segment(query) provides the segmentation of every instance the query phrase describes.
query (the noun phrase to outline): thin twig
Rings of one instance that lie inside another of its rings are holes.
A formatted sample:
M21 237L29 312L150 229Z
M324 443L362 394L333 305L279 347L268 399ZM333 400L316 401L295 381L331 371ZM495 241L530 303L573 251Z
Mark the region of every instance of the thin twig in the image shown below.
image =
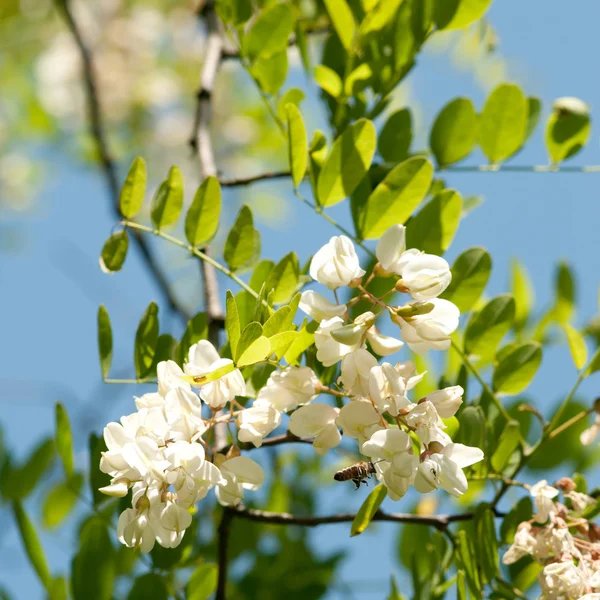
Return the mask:
M111 204L116 217L120 219L119 202L119 193L120 187L115 162L110 152L101 108L92 54L72 13L69 0L54 0L76 44L81 59L90 133L95 143L104 176L111 199ZM166 276L160 268L153 255L150 247L138 232L134 232L133 237L138 247L146 265L165 297L170 308L187 320L192 316L179 302L173 293Z
M219 180L221 187L238 187L250 185L257 182L291 177L291 172L288 170L281 170L283 171L266 172L252 176L235 178L221 178Z
M308 438L301 438L288 432L288 433L264 439L260 448L269 447L292 443L313 444L313 440ZM239 449L247 451L257 449L251 442L243 442L238 444ZM219 453L227 454L232 445L229 445L219 449Z
M228 507L224 507L222 517L218 529L218 580L215 600L226 600L227 575L228 567L228 551L229 539L233 517L235 512Z
M297 525L312 527L329 524L352 522L357 515L353 513L343 513L325 516L299 516L287 513L277 513L247 508L239 505L231 509L237 518L243 518L248 520L276 525ZM474 512L467 512L448 515L419 515L407 513L386 513L379 510L371 520L376 521L383 521L418 524L435 527L441 531L445 530L450 523L474 519ZM495 516L502 517L503 513L495 511Z

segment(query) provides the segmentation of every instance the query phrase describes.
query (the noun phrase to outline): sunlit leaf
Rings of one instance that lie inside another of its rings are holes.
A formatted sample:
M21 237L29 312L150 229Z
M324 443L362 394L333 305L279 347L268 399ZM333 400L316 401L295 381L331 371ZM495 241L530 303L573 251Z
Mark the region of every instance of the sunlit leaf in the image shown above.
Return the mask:
M288 59L287 50L285 49L277 53L268 56L260 55L255 59L250 68L250 72L256 80L263 91L274 96L285 82L288 70Z
M268 58L282 51L287 45L288 39L294 28L294 18L291 7L287 4L279 3L261 11L245 37L243 47L247 55L253 60L257 57Z
M221 209L221 189L218 180L214 177L207 177L201 184L187 213L185 221L185 235L190 244L195 247L205 244L211 241L216 233L218 228Z
M132 163L130 169L121 189L119 203L121 213L125 219L131 219L135 217L143 205L145 195L147 178L146 165L144 159L140 157L136 157Z
M51 488L45 499L42 511L43 521L44 526L51 529L59 525L70 513L74 507L78 499L78 495L83 485L83 475L77 474L59 483Z
M554 110L549 116L546 127L546 144L551 161L556 164L577 154L587 142L591 131L591 124L590 117L587 111L573 111L568 109L555 106Z
M121 270L127 255L129 244L129 238L126 230L122 230L111 235L106 241L102 249L100 260L100 266L103 271L107 273L112 273Z
M242 206L236 220L227 237L224 250L224 257L227 264L232 271L238 271L250 267L257 259L260 253L260 234L254 227L252 213L249 207Z
M515 302L511 295L505 294L491 300L478 312L473 314L467 325L464 342L465 351L470 354L481 356L488 356L494 353L498 345L510 328L514 320L515 308Z
M102 305L99 306L97 319L98 337L98 346L101 372L103 379L107 378L109 374L112 362L113 345L112 330L110 319L107 309Z
M281 304L290 300L298 286L300 271L298 259L295 253L291 252L282 258L280 262L272 269L266 282L266 288L273 291L272 302L275 304Z
M190 347L199 341L208 338L208 321L206 313L200 312L190 319L180 340L177 354L178 354L179 363L182 364L185 360Z
M324 3L334 28L343 46L347 52L351 51L356 34L356 23L353 14L346 0L324 0Z
M493 386L495 391L502 392L508 394L516 394L521 392L528 387L536 373L542 360L542 349L539 343L533 342L529 342L516 347L501 360L494 371L493 380Z
M151 209L151 218L152 222L157 229L161 229L175 223L178 219L183 206L183 178L181 172L178 167L173 166L170 169L166 180L162 182L157 190L152 202Z
M138 325L135 338L134 353L134 361L137 377L142 378L147 375L153 364L159 334L158 307L156 303L151 302L147 308Z
M217 584L218 570L217 565L210 563L204 563L197 567L192 574L187 585L186 592L186 596L187 600L207 600L215 591Z
M575 365L578 370L582 369L587 361L587 349L585 340L582 334L572 326L566 323L562 325L566 334L569 347L572 358Z
M376 148L376 132L372 122L365 119L360 119L348 127L341 136L336 139L322 167L318 180L318 196L320 204L324 206L330 206L338 203L351 194L369 168Z
M454 303L462 313L470 310L478 301L486 286L490 276L492 264L492 260L488 252L482 248L471 248L458 256L452 267L452 280L442 297Z
M517 331L521 331L527 322L531 308L533 304L533 288L527 273L523 265L517 261L513 261L511 265L511 291L515 300L515 321L514 326Z
M343 84L341 78L334 70L324 65L316 65L314 68L314 78L316 83L328 94L334 98L338 98L342 94Z
M375 515L386 496L387 492L387 489L384 485L380 484L373 489L361 506L356 515L352 523L350 536L356 536L362 533L367 527Z
M285 107L288 125L288 154L293 183L296 188L299 186L306 172L308 160L308 145L307 136L302 116L298 108L293 104L289 104Z
M67 412L62 403L57 403L55 409L55 440L56 448L61 460L66 476L69 477L73 476L74 466L73 445L71 428Z
M464 28L483 17L493 0L435 0L434 9L434 16L438 29L443 29L448 30Z
M379 152L385 161L392 162L399 162L405 160L408 156L413 136L411 112L408 108L403 108L391 114L385 123L379 135L378 148Z

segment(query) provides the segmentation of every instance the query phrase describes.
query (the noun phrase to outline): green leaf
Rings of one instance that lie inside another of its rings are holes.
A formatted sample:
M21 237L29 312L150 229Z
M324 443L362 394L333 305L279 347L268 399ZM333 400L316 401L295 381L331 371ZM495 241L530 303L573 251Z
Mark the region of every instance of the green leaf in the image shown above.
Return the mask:
M254 227L252 214L250 208L244 205L241 208L234 224L228 235L225 245L224 252L224 258L227 264L232 271L238 271L251 266L257 259L260 253L260 234Z
M240 319L235 298L230 290L227 290L226 295L226 313L225 326L232 356L235 358L241 333Z
M192 203L187 213L185 221L185 235L190 244L195 247L204 245L211 241L215 235L218 229L221 206L221 190L219 182L216 178L211 176L206 178L199 187Z
M252 5L246 0L216 0L215 5L218 14L224 23L230 23L233 25L239 25L244 23L250 19L252 15Z
M45 589L50 592L52 583L52 579L48 565L41 544L34 526L24 510L20 502L15 501L12 507L15 520L27 555L32 566Z
M454 303L462 313L471 310L479 299L487 284L491 273L492 261L488 252L482 248L471 248L459 255L452 267L452 280L442 297Z
M32 493L35 488L42 478L50 468L54 460L56 451L55 443L53 439L45 439L34 450L22 466L18 467L14 467L8 462L4 465L2 473L2 495L5 500L20 500L25 498Z
M236 352L232 354L236 363L244 352L257 340L263 335L263 327L258 321L253 321L246 325L241 333L239 340L236 346Z
M284 356L285 359L288 364L297 364L302 353L310 347L314 342L314 333L315 329L308 325L308 319L305 319L299 331L299 335L286 352Z
M236 362L236 366L240 368L265 360L272 352L269 338L264 336L260 336L249 345L241 354Z
M456 559L458 568L464 570L466 576L469 589L474 598L482 598L481 588L481 584L479 576L478 562L475 556L472 540L465 529L458 531L458 541Z
M557 110L555 109L549 117L546 127L546 133L545 138L548 151L552 163L556 164L577 154L587 142L591 131L591 123L589 114L572 112L567 110Z
M325 5L334 29L339 37L341 43L346 51L350 53L352 49L354 39L356 35L356 23L351 10L346 0L324 0Z
M263 285L268 278L275 265L273 261L266 259L262 259L254 268L249 282L250 288L259 293Z
M460 427L456 441L469 446L485 448L486 423L486 419L481 406L466 406L459 414Z
M295 188L299 186L306 173L308 158L308 145L307 136L302 116L298 108L293 104L287 104L285 109L286 111L288 126L288 150L290 169L292 174L292 178Z
M387 600L406 600L406 597L401 594L400 593L394 576L392 575L390 584L391 586L390 594L388 596Z
M493 355L499 343L509 330L514 320L515 308L515 302L511 295L505 294L492 299L478 312L472 315L467 325L464 342L465 351L469 354L485 357Z
M134 361L137 377L142 378L148 374L153 364L158 339L159 331L158 313L159 309L155 302L151 302L147 308L139 323L136 333L134 351Z
M367 527L375 515L386 496L387 492L387 489L384 485L380 484L373 489L367 497L358 511L352 523L350 535L352 537L361 534Z
M294 28L294 16L291 7L287 4L275 4L271 7L261 11L245 37L243 47L246 53L252 60L258 57L267 59L287 48L288 39Z
M298 88L289 88L280 98L277 103L277 116L279 120L284 121L287 119L287 113L286 108L288 104L292 104L298 107L305 98L305 94L304 91Z
M511 266L511 291L515 300L515 321L514 326L516 331L521 331L526 325L533 302L533 289L529 278L524 266L515 260Z
M291 309L289 306L282 306L263 324L263 334L268 337L271 337L276 334L289 329L288 325Z
M293 251L282 258L280 262L272 269L266 282L266 289L273 291L272 300L274 304L281 304L288 301L295 292L298 286L300 274L300 269L297 256Z
M570 352L577 370L582 369L587 362L587 349L585 340L582 334L569 324L563 324L563 328L566 333Z
M169 600L169 594L163 577L155 573L147 573L136 578L134 583L127 597L127 600Z
M529 111L529 107L527 99L519 87L513 84L501 84L493 90L486 102L481 116L479 138L480 144L490 163L494 164L504 161L517 151L522 145L526 137Z
M542 350L541 345L535 342L530 342L520 345L515 348L502 359L495 369L493 377L493 387L495 391L510 394L518 394L528 387L536 373L541 362L542 356Z
M498 441L498 444L491 458L491 465L495 472L502 473L503 469L507 466L512 455L521 445L521 440L520 425L518 421L509 421L506 425Z
M59 576L54 578L52 583L50 595L49 594L50 600L68 600L67 582L63 576Z
M170 169L166 180L161 183L153 199L151 207L151 218L152 222L157 229L161 229L175 223L178 219L183 206L183 178L181 172L178 167L174 166Z
M541 100L536 97L528 97L528 117L525 140L524 141L528 140L534 131L539 121L541 115L542 105Z
M83 477L80 473L75 475L59 483L51 488L45 499L42 510L43 522L44 526L50 529L54 528L64 521L75 505L78 499L78 495L83 484Z
M72 563L71 582L72 595L74 600L111 600L113 596L113 585L116 573L115 552L111 542L106 523L101 516L90 518L84 525L80 534L80 545L79 550Z
M106 273L112 273L121 270L127 255L129 243L128 235L126 230L122 230L111 235L106 241L102 249L100 260L100 268Z
M55 421L56 425L55 440L56 449L61 459L66 476L69 477L73 476L74 465L72 434L69 420L67 412L61 403L57 403L55 409Z
M440 255L450 246L459 224L462 210L462 198L458 192L450 189L446 189L439 193L423 207L419 213L413 217L407 225L407 247L420 249L428 253Z
M255 59L250 68L250 72L258 83L261 89L268 94L275 95L285 82L288 69L288 61L287 50L285 49L280 52L274 54L267 57L261 55Z
M109 485L110 481L110 476L100 471L99 466L102 453L108 450L102 436L91 433L88 442L89 464L89 480L94 505L96 506L107 498L103 493L99 492L99 488Z
M186 360L189 349L192 345L203 339L208 339L208 321L206 313L200 312L190 319L182 336L177 351L177 356L179 364L183 364Z
M376 146L376 132L372 122L365 119L360 119L348 127L341 136L336 139L329 154L324 163L318 179L318 193L319 203L323 206L331 206L341 201L352 193L370 167Z
M313 135L309 148L309 155L310 167L309 171L313 195L317 204L319 201L317 193L318 181L323 164L327 156L327 142L325 136L320 130L316 130Z
M102 305L100 305L98 311L97 319L98 337L98 346L101 370L102 378L104 379L108 377L112 362L113 343L111 321L107 309Z
M443 30L450 30L464 28L483 17L493 0L436 0L434 7L434 18L438 29Z
M367 11L365 17L360 25L359 34L363 41L370 40L375 37L375 35L386 27L396 15L399 7L403 0L385 0L377 3L374 7Z
M474 538L477 557L477 563L481 571L483 581L490 583L498 576L499 571L498 541L496 536L495 519L494 511L490 505L486 504L481 504L475 511L475 516L474 521L476 534Z
M576 297L575 283L571 269L566 263L559 263L555 284L555 296L556 294L555 304L552 310L552 315L554 319L560 323L566 323L573 317Z
M363 210L360 230L364 239L377 239L392 225L405 223L426 195L433 177L433 167L429 161L421 157L415 157L407 160L394 167L370 195Z
M300 334L296 331L284 331L273 335L269 339L271 352L275 354L279 361L288 351L293 343L294 343Z
M532 518L532 502L530 497L526 496L518 501L505 516L502 522L500 530L501 539L505 543L511 544L513 540L519 524Z
M471 100L464 98L456 98L446 105L437 116L432 128L430 136L430 147L440 167L451 165L463 159L471 153L476 143L478 130L477 115Z
M366 63L362 63L356 68L345 78L344 85L344 96L349 97L358 95L368 86L373 77L373 73L370 66Z
M125 219L131 219L135 217L143 205L145 195L147 179L147 172L145 160L140 157L136 157L133 161L121 190L119 203L121 213Z
M468 600L468 596L466 578L465 571L461 569L457 570L457 600Z
M411 112L407 107L390 114L379 135L378 148L379 152L385 161L390 162L399 162L405 160L408 156L413 136Z
M589 366L586 372L586 377L600 370L600 348L598 348L590 361Z
M339 75L332 69L324 65L316 65L313 70L314 78L317 85L333 98L337 98L341 95L343 88L343 84Z
M210 563L204 563L197 567L192 574L186 588L186 596L187 600L207 600L216 590L218 574L218 570L217 565Z

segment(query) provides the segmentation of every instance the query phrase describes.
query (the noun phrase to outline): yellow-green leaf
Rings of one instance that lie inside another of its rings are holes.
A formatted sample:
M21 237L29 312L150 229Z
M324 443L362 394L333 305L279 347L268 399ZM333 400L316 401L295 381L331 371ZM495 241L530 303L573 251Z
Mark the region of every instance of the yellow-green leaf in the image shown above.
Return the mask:
M275 95L285 82L288 70L288 63L287 48L277 53L267 56L260 55L255 59L250 68L250 72L257 82L262 90L271 95Z
M206 244L212 240L216 233L218 228L221 209L221 190L219 182L216 178L211 176L206 178L199 187L192 203L187 213L185 221L185 234L187 239L192 246L198 246Z
M294 185L297 189L305 175L308 161L308 146L307 135L301 113L296 105L290 103L286 105L286 111L288 126L288 152L290 168Z
M583 368L587 361L587 349L585 340L582 334L569 324L563 324L563 328L566 334L570 352L576 367L579 370Z
M536 373L542 360L542 347L536 342L529 342L518 346L505 355L495 369L493 377L493 387L495 391L510 394L518 394L528 387Z
M119 271L122 267L126 259L129 243L128 235L126 230L122 230L111 235L106 241L102 249L100 260L100 268L106 273L111 273Z
M64 407L61 403L57 403L55 410L55 442L57 451L61 459L66 476L69 477L73 476L74 464L72 434L68 415Z
M136 216L143 204L146 189L147 177L146 163L143 158L137 156L132 163L120 193L120 200L119 204L121 213L125 219L131 219Z
M352 523L350 536L352 537L361 534L367 527L377 512L387 493L387 488L383 485L379 483L371 492L361 506L356 515Z
M266 282L266 286L267 290L272 290L273 295L271 299L274 304L281 304L288 301L297 289L300 275L300 269L297 256L293 251L282 258L281 260L270 272Z
M238 271L250 267L257 260L260 253L260 234L254 227L252 213L249 207L243 205L235 222L229 233L225 244L224 253L224 258L227 264L232 271Z
M317 189L319 202L322 206L331 206L341 201L352 193L370 167L376 146L376 135L375 128L372 122L366 119L360 119L348 127L341 136L336 139L323 165L319 176Z
M278 333L269 338L270 342L271 352L276 354L278 360L280 360L290 348L300 334L296 331L284 331L279 333Z
M324 65L316 65L313 70L315 82L328 94L334 98L337 98L341 95L343 87L342 81L339 75L332 69Z
M43 522L44 526L50 529L54 528L64 521L76 504L83 482L83 477L80 473L60 482L50 489L45 499L42 510Z
M356 23L351 10L346 0L323 0L331 21L336 32L342 44L347 52L351 51L356 34Z
M453 164L463 159L471 153L477 141L478 124L476 111L470 99L464 98L456 98L446 105L437 116L432 128L430 136L430 146L438 164L441 167Z
M153 364L154 357L158 340L159 330L158 313L159 309L156 303L151 302L147 308L138 325L135 338L134 353L134 361L137 377L142 378L147 375Z
M175 223L178 219L183 206L183 178L181 172L178 167L174 166L170 169L166 180L161 183L153 199L151 209L151 218L152 222L157 229L161 229Z
M567 103L565 107L559 100L549 117L546 128L546 144L551 161L556 164L577 154L587 142L591 131L591 123L589 114L583 106L573 111Z
M522 440L520 430L520 425L518 421L509 421L502 432L498 441L497 446L491 458L491 464L495 472L501 473L508 464L511 457L516 450L520 447Z
M433 167L429 161L421 157L413 157L395 166L369 196L362 214L362 227L360 227L362 237L366 239L377 239L392 225L405 223L425 197L432 181L433 173Z
M268 58L280 52L286 48L288 39L294 28L294 15L289 4L279 3L261 11L245 37L243 47L248 56L253 60L257 57Z
M530 280L524 266L517 261L513 261L511 267L511 291L515 300L515 331L522 331L527 322L530 311L533 304L533 288Z
M379 135L378 148L379 152L385 161L390 162L399 162L405 160L408 156L413 136L411 111L407 108L403 108L391 114L385 123Z
M438 29L452 30L466 27L483 17L491 4L492 0L436 0L434 7L434 16Z
M241 354L236 364L240 368L246 366L251 365L266 359L272 352L269 338L264 336L260 336L249 345Z
M527 99L519 87L513 84L501 84L493 90L486 102L480 119L479 136L480 144L490 163L494 164L504 161L516 152L523 145L527 132L529 113L529 105Z
M106 308L102 305L99 306L97 319L98 337L98 345L101 373L104 380L107 377L110 371L112 360L113 345L112 330L109 315Z
M218 570L217 565L210 563L204 563L197 567L192 574L187 585L186 592L186 596L187 600L207 600L214 592L217 586Z
M472 315L469 321L465 332L464 347L467 353L484 357L488 357L493 355L499 343L509 330L514 320L515 308L514 298L508 294L504 294L492 299L478 312Z
M492 264L492 260L488 252L482 248L471 248L458 256L452 267L452 280L442 297L454 303L461 312L467 312L472 308L480 297L486 286L490 276Z

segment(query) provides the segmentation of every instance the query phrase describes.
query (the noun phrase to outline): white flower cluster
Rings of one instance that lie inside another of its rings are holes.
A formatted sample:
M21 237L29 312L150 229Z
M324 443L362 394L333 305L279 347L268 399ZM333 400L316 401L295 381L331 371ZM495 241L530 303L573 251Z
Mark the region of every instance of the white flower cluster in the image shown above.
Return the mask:
M314 438L316 452L323 453L341 442L340 427L345 436L357 439L360 452L373 462L378 478L387 488L389 497L396 500L404 495L412 483L419 492L426 493L441 487L456 497L462 495L469 487L462 469L483 459L480 449L452 443L443 420L454 416L462 401L463 390L459 385L439 390L414 403L408 397L408 393L424 376L416 374L413 363L379 364L377 358L366 347L367 343L375 354L386 357L404 346L401 340L382 335L374 325L377 319L385 310L400 327L403 339L414 352L421 353L434 349L448 349L451 336L458 326L459 311L451 302L437 298L452 281L449 266L443 258L406 248L405 227L396 224L380 238L376 252L379 263L375 268L376 275L385 277L396 276L395 290L410 294L413 300L403 307L389 307L380 299L370 297L362 282L365 271L361 268L353 243L345 236L335 237L315 254L310 267L311 277L331 289L347 286L356 287L377 307L385 307L380 313L364 312L349 324L347 306L333 303L313 291L303 292L300 308L320 324L314 336L318 360L326 367L341 361L340 383L351 400L340 409L317 402L300 408L291 415L289 430L297 436Z
M530 556L544 567L538 579L542 592L540 600L600 600L600 527L580 516L588 505L595 503L594 499L581 492L577 492L575 483L569 478L563 478L557 482L556 487L550 486L544 479L530 488L536 511L532 519L519 524L513 543L503 557L503 564L512 564L526 556ZM564 499L569 501L570 508L556 500L560 489Z
M447 348L458 323L458 309L450 302L436 298L450 284L451 274L445 259L405 248L405 230L397 225L384 234L377 248L378 263L372 276L397 277L394 289L413 296L406 306L391 308L361 285L364 274L351 241L343 236L332 240L315 255L310 270L313 277L333 290L343 285L357 286L363 296L373 301L373 308L349 323L348 306L331 302L313 291L304 292L299 307L320 322L315 335L317 358L325 367L342 361L338 390L324 386L309 367L287 365L273 371L250 405L244 407L235 399L253 394L231 359L221 358L212 344L202 340L191 347L182 370L173 360L157 364L158 391L135 399L138 411L106 426L104 436L108 450L102 455L100 469L111 476L111 483L100 491L119 498L131 492L132 506L121 514L118 524L118 538L128 546L139 546L148 553L156 541L164 547L177 546L191 522L191 508L214 487L218 501L225 506L240 503L246 489L256 490L264 480L263 468L240 452L240 445L260 447L264 439L282 423L283 415L290 412L289 433L312 440L319 455L340 444L343 435L357 440L360 452L372 461L378 478L386 487L390 499L400 499L412 484L422 494L441 488L458 497L469 487L462 469L483 459L482 450L452 443L443 420L454 416L462 402L463 390L459 385L436 391L413 403L408 394L422 378L411 363L381 363L366 347L367 342L374 353L384 357L399 350L404 342L381 334L374 324L386 310L400 327L407 343L415 352ZM208 433L219 423L236 428L232 446L225 455L210 446ZM340 408L312 401L322 391L347 402ZM190 382L201 387L198 394L192 390Z

